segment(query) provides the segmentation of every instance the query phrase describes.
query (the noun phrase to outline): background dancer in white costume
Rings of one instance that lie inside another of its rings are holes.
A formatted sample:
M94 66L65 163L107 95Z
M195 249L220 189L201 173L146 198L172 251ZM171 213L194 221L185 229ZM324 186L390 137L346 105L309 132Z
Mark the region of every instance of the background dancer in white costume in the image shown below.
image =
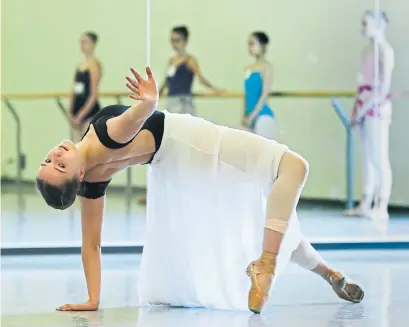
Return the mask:
M89 297L85 303L64 305L57 310L95 310L99 307L101 280L101 232L106 188L115 173L131 165L149 163L147 223L147 234L139 277L139 296L141 305L164 303L177 306L243 310L248 308L258 314L267 301L271 286L290 260L326 279L340 298L353 302L360 302L363 297L362 289L328 266L320 256L302 236L295 209L308 173L308 165L304 159L281 144L250 133L220 126L190 115L156 111L159 98L156 81L147 67L148 80L144 79L132 69L135 79L128 77L127 87L133 92L129 97L141 102L130 107L116 105L106 107L95 116L82 140L76 144L65 140L50 151L38 170L37 186L48 205L58 209L66 209L74 202L78 191L82 208L82 256ZM246 265L250 282L244 271Z
M364 49L362 54L361 69L358 78L358 91L352 115L352 122L360 127L363 155L363 194L360 204L357 208L345 212L346 215L368 216L373 218L388 219L388 204L391 192L392 182L392 175L389 158L389 129L391 122L392 109L391 96L391 83L394 66L394 51L390 44L386 41L385 32L388 22L387 15L383 11L377 18L374 12L368 11L364 13L362 22L364 35L369 38L370 42ZM379 198L372 210L372 204L376 194Z

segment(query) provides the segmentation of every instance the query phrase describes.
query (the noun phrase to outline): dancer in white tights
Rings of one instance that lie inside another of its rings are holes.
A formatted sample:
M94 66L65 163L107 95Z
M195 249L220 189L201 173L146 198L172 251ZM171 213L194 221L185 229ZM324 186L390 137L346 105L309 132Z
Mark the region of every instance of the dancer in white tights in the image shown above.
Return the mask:
M382 12L377 19L374 12L368 11L364 13L362 22L363 26L363 34L371 41L364 49L362 54L361 69L358 78L358 91L352 117L352 122L359 127L361 136L363 157L362 171L363 177L363 192L360 204L357 208L345 212L346 215L364 216L383 219L388 219L388 204L391 192L392 182L392 175L389 158L389 128L391 123L392 107L390 96L392 74L394 67L394 51L390 44L386 41L385 32L388 22L386 14ZM371 208L374 201L376 206Z

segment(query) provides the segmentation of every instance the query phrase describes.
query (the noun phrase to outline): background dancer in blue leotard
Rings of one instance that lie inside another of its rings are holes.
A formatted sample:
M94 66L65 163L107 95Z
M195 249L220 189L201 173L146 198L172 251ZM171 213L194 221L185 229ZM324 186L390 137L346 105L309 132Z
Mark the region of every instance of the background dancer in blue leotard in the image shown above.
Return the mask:
M245 85L245 107L243 121L243 125L253 132L266 138L273 139L275 127L275 116L272 110L267 103L269 93L272 85L273 79L272 65L265 57L267 46L269 42L268 36L263 32L255 32L250 35L248 42L249 53L257 60L246 68Z

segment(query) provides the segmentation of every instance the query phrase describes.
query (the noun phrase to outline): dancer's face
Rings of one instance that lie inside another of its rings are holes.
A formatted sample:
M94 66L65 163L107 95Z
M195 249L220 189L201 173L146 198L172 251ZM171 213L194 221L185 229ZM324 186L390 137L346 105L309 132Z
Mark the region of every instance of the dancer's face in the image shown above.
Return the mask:
M248 50L250 55L253 56L259 56L264 53L265 47L262 45L261 44L257 38L252 35L248 38Z
M70 141L66 140L57 145L49 152L47 154L44 160L40 165L37 177L53 185L61 185L70 180L77 178L81 181L83 178L83 172L80 155L74 144Z
M185 50L187 43L186 39L185 41L182 35L178 33L172 32L171 35L170 41L173 49L177 52L181 52Z
M362 20L362 34L366 37L370 38L374 38L378 36L380 32L380 30L377 26L375 18L369 15L365 15Z
M80 46L81 52L85 54L86 55L91 55L94 51L95 47L95 43L90 37L86 35L82 35L80 39Z

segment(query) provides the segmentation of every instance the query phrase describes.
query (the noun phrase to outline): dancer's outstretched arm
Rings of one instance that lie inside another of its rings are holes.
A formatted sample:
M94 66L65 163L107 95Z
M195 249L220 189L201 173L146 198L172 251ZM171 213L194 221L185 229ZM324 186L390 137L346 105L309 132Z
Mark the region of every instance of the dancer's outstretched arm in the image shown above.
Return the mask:
M131 71L135 78L126 77L127 81L126 85L133 93L129 97L140 102L132 106L121 115L107 121L107 130L110 137L118 143L126 143L132 139L140 130L146 119L150 117L157 107L159 98L156 80L155 79L149 67L146 68L147 80L143 79L140 74L133 69Z

